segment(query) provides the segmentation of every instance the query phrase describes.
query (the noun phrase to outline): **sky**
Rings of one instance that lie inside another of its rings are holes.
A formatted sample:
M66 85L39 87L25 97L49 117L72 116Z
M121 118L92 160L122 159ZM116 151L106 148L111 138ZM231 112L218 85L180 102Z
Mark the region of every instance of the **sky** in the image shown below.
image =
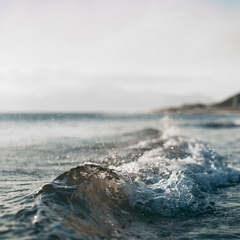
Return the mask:
M96 91L123 91L134 94L144 92L175 96L184 96L197 94L208 97L215 101L219 101L240 91L240 1L234 0L107 0L12 0L0 0L0 112L9 111L88 111L88 100L83 104L76 104L85 99L78 97L88 92L94 101ZM91 110L101 111L103 107L100 102ZM59 106L64 102L64 107Z

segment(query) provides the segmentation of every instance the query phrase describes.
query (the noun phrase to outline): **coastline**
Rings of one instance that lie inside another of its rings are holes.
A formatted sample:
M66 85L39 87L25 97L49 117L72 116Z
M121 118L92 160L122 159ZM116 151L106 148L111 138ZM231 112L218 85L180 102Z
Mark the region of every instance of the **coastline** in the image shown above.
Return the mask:
M208 114L206 113L215 114L240 114L240 109L197 109L199 108L194 109L190 109L174 108L169 108L167 109L163 109L154 111L151 113L157 114L164 113L164 114L168 113L187 114Z
M152 112L157 113L240 113L240 94L237 94L219 103L211 104L212 105L207 105L199 103L193 104L186 104L179 107L171 107L163 109L159 109Z

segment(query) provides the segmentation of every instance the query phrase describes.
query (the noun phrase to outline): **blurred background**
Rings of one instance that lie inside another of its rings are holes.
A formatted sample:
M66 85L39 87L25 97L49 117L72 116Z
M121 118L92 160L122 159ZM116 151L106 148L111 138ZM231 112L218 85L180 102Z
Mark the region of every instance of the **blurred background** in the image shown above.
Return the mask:
M240 91L240 1L236 0L170 0L150 0L146 1L140 0L105 0L101 1L93 0L86 1L74 0L67 1L57 0L21 0L0 0L0 112L142 112L170 106L178 106L185 103L210 103L222 100Z

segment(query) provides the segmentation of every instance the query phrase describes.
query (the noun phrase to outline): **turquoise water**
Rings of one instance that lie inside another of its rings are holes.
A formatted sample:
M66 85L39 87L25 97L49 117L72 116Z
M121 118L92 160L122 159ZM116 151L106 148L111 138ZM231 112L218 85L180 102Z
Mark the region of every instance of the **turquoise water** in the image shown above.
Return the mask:
M240 222L239 188L240 174L240 114L201 114L155 115L67 114L1 114L0 119L1 166L0 171L0 239L87 239L103 238L112 239L213 239L240 238L239 230Z

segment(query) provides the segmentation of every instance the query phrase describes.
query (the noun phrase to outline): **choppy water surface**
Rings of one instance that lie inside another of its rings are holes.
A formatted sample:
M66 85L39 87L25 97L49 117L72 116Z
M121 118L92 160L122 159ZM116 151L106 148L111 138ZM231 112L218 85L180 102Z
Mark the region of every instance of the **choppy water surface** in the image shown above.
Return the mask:
M240 237L240 114L186 114L169 116L161 115L132 115L76 114L6 114L0 116L1 165L0 170L0 239L7 239L202 239L235 239Z

